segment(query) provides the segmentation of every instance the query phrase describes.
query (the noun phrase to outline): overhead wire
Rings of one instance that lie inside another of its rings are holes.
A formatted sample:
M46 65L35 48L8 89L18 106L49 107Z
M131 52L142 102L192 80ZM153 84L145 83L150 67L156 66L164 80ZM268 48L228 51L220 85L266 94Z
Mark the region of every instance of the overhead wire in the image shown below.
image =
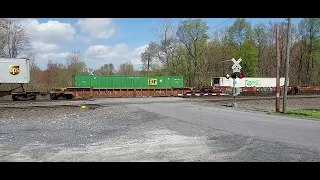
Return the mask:
M223 24L231 20L232 19L234 18L229 18L229 19L211 28L208 30L211 30L217 27L218 27Z

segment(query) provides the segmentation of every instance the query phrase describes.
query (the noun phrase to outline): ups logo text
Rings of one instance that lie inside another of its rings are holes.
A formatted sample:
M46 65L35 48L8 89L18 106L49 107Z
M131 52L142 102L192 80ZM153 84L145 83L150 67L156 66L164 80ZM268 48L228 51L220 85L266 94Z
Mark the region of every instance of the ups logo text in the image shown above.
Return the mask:
M17 65L10 65L9 68L9 73L12 75L16 75L20 73L20 67Z

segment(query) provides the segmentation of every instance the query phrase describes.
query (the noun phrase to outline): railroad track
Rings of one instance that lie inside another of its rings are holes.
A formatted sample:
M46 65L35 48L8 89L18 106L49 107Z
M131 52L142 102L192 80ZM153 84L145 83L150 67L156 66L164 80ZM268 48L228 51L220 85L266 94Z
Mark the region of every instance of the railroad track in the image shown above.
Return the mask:
M28 107L34 107L32 108L41 107L48 107L46 108L55 107L65 107L80 106L78 105L48 105L31 105L34 103L44 103L49 102L47 103L62 102L66 102L89 101L93 101L96 99L80 99L60 100L40 99L41 100L23 101L4 100L0 100L0 104L4 105L17 104L28 104ZM228 101L232 99L232 96L196 96L192 97L187 97L183 99L194 101L192 100L218 101ZM255 95L257 96L250 95L246 96L244 95L242 96L240 95L236 97L236 101L240 101L259 100L270 100L275 99L275 95ZM310 98L320 98L320 94L318 95L287 95L288 99ZM18 108L16 105L15 107L11 107L14 108ZM98 99L102 99L104 98L100 98ZM151 98L153 97L148 97Z
M66 104L60 105L55 104L49 105L51 104L35 105L31 104L20 106L0 106L0 110L28 110L34 109L55 108L80 108L85 105L85 109L95 109L101 107L113 106L117 105L138 104L143 104L154 103L152 102L108 102L106 103L92 103L70 104ZM215 97L207 98L199 97L185 98L185 101L191 101L189 102L200 101L220 102L227 101L231 101L233 97L227 96L223 96L219 97ZM244 96L238 96L235 101L247 101L268 100L275 100L275 96L250 96L252 97ZM320 95L291 95L287 97L289 98L287 99L293 99L312 98L320 98ZM173 103L171 102L161 101L157 101L157 102L166 103ZM12 103L10 104L14 104L20 101L11 101ZM36 102L45 102L40 100ZM80 101L78 100L70 100L73 101ZM65 101L67 100L61 100L61 102ZM28 102L23 102L25 103L29 102L30 104L30 101L26 101ZM181 103L179 100L177 103ZM54 101L52 102L56 102L58 101Z
M265 96L259 95L261 96L238 96L236 97L236 101L242 101L259 100L271 100L277 98L273 95L263 95ZM200 99L207 101L227 101L232 100L232 96L222 96L220 97L213 97L215 98L209 97L190 97L190 99L197 99L202 100ZM320 95L288 95L287 98L290 99L315 98L320 98ZM284 97L280 97L281 100Z

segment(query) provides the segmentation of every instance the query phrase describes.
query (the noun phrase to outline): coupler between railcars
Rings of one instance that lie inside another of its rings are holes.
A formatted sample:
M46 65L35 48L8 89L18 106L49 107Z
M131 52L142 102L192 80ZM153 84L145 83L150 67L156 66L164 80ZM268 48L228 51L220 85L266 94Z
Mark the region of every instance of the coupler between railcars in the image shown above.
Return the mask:
M50 98L51 100L66 99L72 99L74 98L72 93L71 93L67 91L66 92L66 88L62 88L58 89L52 89L54 90L50 92Z

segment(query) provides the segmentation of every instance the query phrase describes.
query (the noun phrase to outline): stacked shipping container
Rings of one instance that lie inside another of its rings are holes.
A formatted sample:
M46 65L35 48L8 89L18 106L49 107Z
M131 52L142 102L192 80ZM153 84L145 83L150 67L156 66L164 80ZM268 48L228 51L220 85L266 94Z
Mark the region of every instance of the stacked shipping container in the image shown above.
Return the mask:
M148 89L167 88L182 88L184 84L182 76L98 76L80 75L76 75L74 76L73 77L73 86L76 87L81 87L104 88L117 88L121 89L132 88L144 88Z

